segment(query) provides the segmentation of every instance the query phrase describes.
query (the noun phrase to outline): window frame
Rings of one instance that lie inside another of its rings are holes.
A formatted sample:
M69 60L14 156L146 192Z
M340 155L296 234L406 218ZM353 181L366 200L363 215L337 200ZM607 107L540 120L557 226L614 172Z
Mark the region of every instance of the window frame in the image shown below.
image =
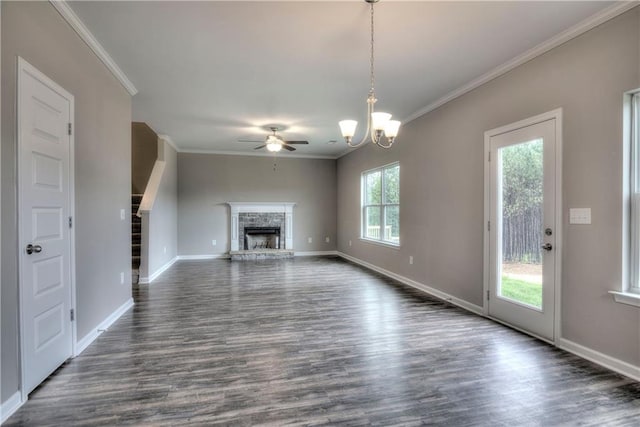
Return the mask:
M623 181L622 185L623 191L623 241L622 283L619 290L610 291L616 302L640 307L640 89L625 92L623 106Z
M389 246L396 248L400 247L400 200L400 179L400 161L396 161L374 168L361 172L361 216L360 238L364 241ZM398 169L398 187L397 189L398 199L397 203L387 203L385 191L385 171L397 167ZM387 207L396 207L398 211L398 237L397 241L389 240L385 239L386 219L385 211ZM375 203L367 204L367 177L376 172L380 172L380 203ZM366 214L368 208L377 208L379 209L380 227L379 238L368 237L366 232L367 222Z
M630 147L630 167L628 179L629 191L629 228L630 236L629 267L630 267L626 285L624 291L633 294L640 294L640 90L630 94L630 103L629 107L627 132L629 137Z

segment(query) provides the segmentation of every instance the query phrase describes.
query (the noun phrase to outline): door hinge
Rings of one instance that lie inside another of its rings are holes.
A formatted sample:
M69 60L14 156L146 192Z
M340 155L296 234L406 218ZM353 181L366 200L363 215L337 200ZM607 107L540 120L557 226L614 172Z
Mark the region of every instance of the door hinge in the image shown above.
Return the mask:
M72 123L68 123L68 135L72 135Z
M75 321L75 311L74 309L70 309L70 319L71 321Z
M491 151L489 151L488 154L488 161L491 162Z
M69 216L68 219L68 227L71 228L72 228L73 224L73 221L71 216Z
M490 301L490 290L487 290L486 296L488 301L489 299Z
M488 221L487 224L487 231L490 231L490 221Z

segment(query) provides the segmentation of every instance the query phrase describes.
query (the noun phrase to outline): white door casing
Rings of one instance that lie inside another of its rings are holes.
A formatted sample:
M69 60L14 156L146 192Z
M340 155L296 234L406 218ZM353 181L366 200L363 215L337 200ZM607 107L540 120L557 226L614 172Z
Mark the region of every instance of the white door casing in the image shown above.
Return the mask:
M23 398L67 359L73 355L75 332L71 316L74 307L73 266L73 237L71 226L73 203L73 140L71 134L74 111L74 97L21 58L18 58L18 216L20 277L19 282L22 391Z
M485 234L485 271L484 278L485 302L484 311L488 316L550 342L554 342L560 336L560 310L561 224L562 220L561 189L561 110L554 111L489 131L485 133ZM543 239L541 243L547 245L547 250L542 250L542 300L541 307L533 307L503 296L500 289L502 278L502 225L501 190L502 172L501 153L505 149L536 140L543 145L543 201L542 205L543 217L540 232ZM542 234L544 229L548 229L552 234Z

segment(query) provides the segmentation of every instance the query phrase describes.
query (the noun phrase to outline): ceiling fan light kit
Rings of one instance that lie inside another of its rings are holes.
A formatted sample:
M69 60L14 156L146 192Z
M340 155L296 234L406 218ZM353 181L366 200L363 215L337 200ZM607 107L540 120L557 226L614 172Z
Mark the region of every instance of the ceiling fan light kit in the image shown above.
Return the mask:
M285 141L281 136L277 135L278 127L270 127L272 134L268 135L263 145L256 147L255 146L255 150L261 149L266 147L269 152L276 153L280 151L284 148L288 151L295 151L296 149L290 145L299 144L307 145L309 141ZM257 142L259 141L245 140L239 140L239 142Z
M271 141L266 143L266 147L268 151L273 152L279 152L282 148L282 144L276 141Z
M346 143L351 147L358 147L369 139L375 144L382 148L390 148L393 144L400 128L401 122L396 120L390 120L392 115L388 113L378 112L374 112L374 105L377 101L375 94L374 83L375 79L374 68L374 9L373 5L380 0L365 0L370 6L370 43L370 89L367 101L367 129L361 141L355 144L353 143L353 139L357 125L357 121L353 120L343 120L339 122L342 135L345 139ZM383 142L385 137L387 143Z

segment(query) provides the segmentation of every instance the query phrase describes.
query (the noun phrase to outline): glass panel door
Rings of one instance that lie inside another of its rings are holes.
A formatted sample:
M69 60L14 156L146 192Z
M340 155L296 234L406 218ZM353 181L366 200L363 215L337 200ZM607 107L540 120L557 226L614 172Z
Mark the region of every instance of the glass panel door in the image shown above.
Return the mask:
M516 124L487 132L489 153L487 193L489 206L488 243L488 315L545 339L554 340L555 298L556 187L556 118L551 118L528 125Z

